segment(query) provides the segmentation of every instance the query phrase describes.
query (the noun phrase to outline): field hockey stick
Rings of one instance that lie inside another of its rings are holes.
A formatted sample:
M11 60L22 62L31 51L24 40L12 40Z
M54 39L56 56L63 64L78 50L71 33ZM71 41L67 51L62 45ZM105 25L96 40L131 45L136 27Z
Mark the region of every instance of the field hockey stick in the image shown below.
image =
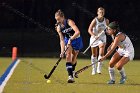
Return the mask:
M105 29L103 31L99 33L97 37L95 37L95 40L86 48L84 52L81 53L84 54L85 56L85 54L89 49L94 42L97 41L98 38L103 34Z
M44 76L45 79L49 79L55 70L62 58L61 56L57 61L56 63L48 75L46 73ZM62 54L63 56L65 54L68 48L67 46L66 48Z
M100 61L96 61L96 62L89 65L85 66L74 73L74 76L77 77L79 73L80 73L86 70L91 67L95 64L99 62Z

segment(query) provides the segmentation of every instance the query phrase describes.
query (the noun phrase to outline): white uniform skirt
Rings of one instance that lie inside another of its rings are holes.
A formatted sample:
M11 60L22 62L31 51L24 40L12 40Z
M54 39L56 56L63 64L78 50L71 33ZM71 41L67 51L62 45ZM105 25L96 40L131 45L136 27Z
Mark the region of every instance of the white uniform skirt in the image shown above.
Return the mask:
M117 52L118 52L120 56L129 57L130 60L133 60L134 56L134 48L133 47L129 47L124 49L122 48L118 48Z
M106 43L106 35L102 35L97 39L96 40L94 36L91 36L90 39L90 43L91 47L96 47L100 45L101 44Z

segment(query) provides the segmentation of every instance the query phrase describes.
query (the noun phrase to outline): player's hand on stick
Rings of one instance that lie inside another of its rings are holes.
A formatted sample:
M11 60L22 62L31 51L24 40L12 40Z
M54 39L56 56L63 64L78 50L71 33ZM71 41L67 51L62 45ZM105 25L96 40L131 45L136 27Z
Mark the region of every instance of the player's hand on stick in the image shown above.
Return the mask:
M56 32L59 28L60 30L59 24L61 23L56 23L55 26L55 27Z
M93 39L96 37L93 35L90 37Z
M91 37L93 40L94 42L97 38L97 36L93 35Z
M64 54L62 53L60 53L60 58L64 58Z
M103 62L104 59L105 61L106 57L104 56L98 60L100 61L98 62Z

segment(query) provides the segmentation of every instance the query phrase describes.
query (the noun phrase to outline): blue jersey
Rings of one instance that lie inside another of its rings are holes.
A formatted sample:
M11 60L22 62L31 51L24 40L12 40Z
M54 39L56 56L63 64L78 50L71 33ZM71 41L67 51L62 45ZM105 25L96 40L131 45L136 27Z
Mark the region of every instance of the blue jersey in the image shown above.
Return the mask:
M64 36L65 37L70 38L72 36L74 36L72 35L76 32L74 31L73 30L68 24L68 20L66 18L64 21L64 26L63 28L60 24L60 28Z
M65 19L64 22L64 26L63 28L60 24L60 28L65 40L64 40L66 45L67 45L69 38L74 35L75 31L72 29L73 28L69 26L68 23L68 19ZM79 50L83 48L83 44L81 36L79 35L78 37L73 40L72 40L71 44L73 49L75 50Z

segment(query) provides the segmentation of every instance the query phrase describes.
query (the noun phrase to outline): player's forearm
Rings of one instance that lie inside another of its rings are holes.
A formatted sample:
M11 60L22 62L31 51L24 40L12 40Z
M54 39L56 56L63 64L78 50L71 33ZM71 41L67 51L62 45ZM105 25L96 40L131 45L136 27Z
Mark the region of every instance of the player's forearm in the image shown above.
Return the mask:
M64 41L60 41L61 53L65 50L65 42Z
M116 45L112 43L111 46L110 50L108 50L104 57L106 58L110 56L116 48L117 46Z
M75 32L74 35L69 39L73 40L79 36L80 35L80 31Z
M114 50L110 49L105 55L104 57L107 58L112 54Z
M92 37L94 34L92 30L94 29L90 29L89 27L88 32Z
M111 45L107 48L107 52L110 50L113 43L111 43Z
M64 37L63 36L60 30L57 31L59 35L60 41L61 53L64 51L65 47Z

